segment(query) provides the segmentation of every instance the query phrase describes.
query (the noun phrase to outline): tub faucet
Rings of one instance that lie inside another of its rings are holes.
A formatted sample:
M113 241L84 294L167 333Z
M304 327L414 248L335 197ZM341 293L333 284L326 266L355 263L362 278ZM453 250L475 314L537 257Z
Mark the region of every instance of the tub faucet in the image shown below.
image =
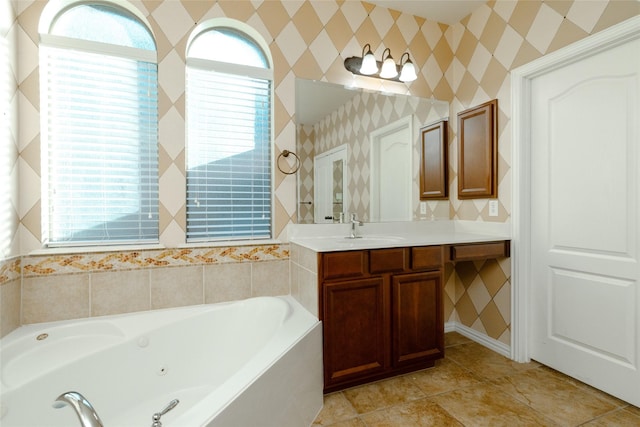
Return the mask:
M364 222L357 220L357 218L356 213L352 213L350 219L351 226L350 231L350 236L348 236L348 238L353 239L359 238L362 236L358 236L356 225L362 226Z
M53 404L53 407L57 409L70 405L75 411L82 427L104 427L103 423L89 401L80 393L74 391L70 391L60 395Z

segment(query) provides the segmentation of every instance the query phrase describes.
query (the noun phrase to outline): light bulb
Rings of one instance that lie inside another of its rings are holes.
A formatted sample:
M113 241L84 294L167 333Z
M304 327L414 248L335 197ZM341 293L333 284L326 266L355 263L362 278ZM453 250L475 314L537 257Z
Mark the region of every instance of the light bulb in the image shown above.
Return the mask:
M378 69L377 62L373 53L369 49L365 54L362 59L362 65L361 63L360 73L366 75L371 75L377 73Z
M417 79L417 77L414 64L409 60L407 60L407 61L402 67L402 68L399 79L403 82L409 82L413 81Z
M388 47L383 53L383 61L382 68L380 72L380 77L388 79L396 77L398 73L396 65L390 53L390 49ZM385 58L385 53L389 52L389 55Z

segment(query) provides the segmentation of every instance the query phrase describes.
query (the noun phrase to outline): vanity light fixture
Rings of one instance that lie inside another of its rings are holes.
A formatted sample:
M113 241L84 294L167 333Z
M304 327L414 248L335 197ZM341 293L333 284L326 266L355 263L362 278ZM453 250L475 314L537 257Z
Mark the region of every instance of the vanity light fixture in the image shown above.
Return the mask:
M393 81L410 82L417 79L415 67L411 60L408 51L401 56L400 64L396 64L391 55L390 49L386 48L383 52L382 57L382 61L377 61L371 50L370 44L366 44L363 48L362 57L350 57L345 59L344 64L345 68L353 74L379 78Z

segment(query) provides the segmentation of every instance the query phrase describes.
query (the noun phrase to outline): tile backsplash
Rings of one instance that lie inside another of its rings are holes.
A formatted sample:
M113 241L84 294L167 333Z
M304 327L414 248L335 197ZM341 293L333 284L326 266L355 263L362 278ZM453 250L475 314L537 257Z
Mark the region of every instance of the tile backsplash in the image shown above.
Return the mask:
M258 296L290 294L289 265L289 244L270 244L228 247L151 250L28 256L0 263L0 307L2 311L0 330L2 336L23 324L80 318L243 299Z

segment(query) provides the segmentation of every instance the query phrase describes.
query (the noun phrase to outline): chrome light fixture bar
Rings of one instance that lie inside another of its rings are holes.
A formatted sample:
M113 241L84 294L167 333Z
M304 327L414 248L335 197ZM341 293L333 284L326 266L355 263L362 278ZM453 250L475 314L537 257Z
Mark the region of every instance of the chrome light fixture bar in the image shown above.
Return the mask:
M378 78L386 80L404 82L410 82L417 79L415 67L411 60L408 51L401 56L400 64L396 64L391 55L390 49L386 48L383 52L381 61L377 61L371 50L370 44L366 44L363 48L362 57L350 57L345 59L344 64L345 68L353 74Z

